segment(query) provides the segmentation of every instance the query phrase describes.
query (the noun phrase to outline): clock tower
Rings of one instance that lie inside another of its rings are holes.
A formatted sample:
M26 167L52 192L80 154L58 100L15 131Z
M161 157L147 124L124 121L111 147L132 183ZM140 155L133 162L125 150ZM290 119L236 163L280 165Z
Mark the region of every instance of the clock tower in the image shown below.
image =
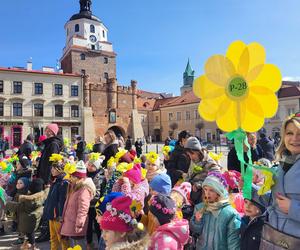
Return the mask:
M108 30L101 20L92 14L91 6L93 1L89 0L80 0L80 9L79 13L73 15L65 25L66 37L66 44L63 50L63 55L61 59L61 67L65 73L75 73L89 76L89 81L96 84L99 83L106 83L109 78L116 78L116 55L111 44L108 40Z

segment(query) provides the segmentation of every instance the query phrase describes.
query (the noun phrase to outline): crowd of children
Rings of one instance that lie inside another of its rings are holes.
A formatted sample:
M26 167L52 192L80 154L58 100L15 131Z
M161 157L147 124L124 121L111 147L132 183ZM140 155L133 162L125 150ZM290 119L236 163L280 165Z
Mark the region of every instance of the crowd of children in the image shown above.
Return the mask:
M282 139L277 156L280 164L273 168L274 162L259 158L257 163L273 171L254 170L251 199L244 199L242 194L243 178L238 170L226 170L218 161L218 157L204 149L197 138L189 136L187 132L183 132L176 143L164 146L162 154L165 159L160 159L160 154L153 152L138 157L132 148L117 148L116 152L112 155L115 136L111 130L106 133L107 147L102 150L109 151L110 159L104 158L107 153L91 152L90 146L80 156L80 160L76 156L76 149L66 145L57 152L51 152L60 146L55 125L50 125L45 145L40 154L34 151L29 155L17 154L1 160L0 177L0 233L4 235L4 221L9 214L12 218L14 230L19 233L20 249L39 249L34 239L41 221L46 221L50 231L50 248L66 250L71 247L79 246L83 249L152 249L183 249L231 250L240 249L298 249L300 242L299 197L300 153L300 118L297 114L284 121L282 132ZM43 173L41 179L36 171L36 166L47 168L38 170ZM178 158L185 166L176 165ZM272 172L277 173L271 176L267 174ZM49 169L51 174L47 176ZM277 237L281 237L279 243Z

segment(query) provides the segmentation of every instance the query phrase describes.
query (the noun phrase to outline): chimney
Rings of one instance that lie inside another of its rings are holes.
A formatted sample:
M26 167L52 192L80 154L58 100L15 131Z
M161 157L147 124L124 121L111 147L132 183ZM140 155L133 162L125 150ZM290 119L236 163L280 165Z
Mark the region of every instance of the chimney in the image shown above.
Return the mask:
M28 61L27 62L27 69L28 71L32 71L32 61L30 60Z

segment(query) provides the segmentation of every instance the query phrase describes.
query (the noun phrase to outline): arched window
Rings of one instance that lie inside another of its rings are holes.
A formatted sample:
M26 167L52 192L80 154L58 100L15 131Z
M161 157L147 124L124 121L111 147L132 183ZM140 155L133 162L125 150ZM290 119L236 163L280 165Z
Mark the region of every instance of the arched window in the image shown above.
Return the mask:
M104 57L104 64L108 64L108 58L106 57Z
M79 24L76 24L75 27L75 32L79 32Z
M95 33L95 26L94 25L90 25L90 31L91 33Z
M103 29L102 33L104 39L105 37L105 31Z
M85 60L86 58L85 54L84 53L80 54L80 56L81 60Z

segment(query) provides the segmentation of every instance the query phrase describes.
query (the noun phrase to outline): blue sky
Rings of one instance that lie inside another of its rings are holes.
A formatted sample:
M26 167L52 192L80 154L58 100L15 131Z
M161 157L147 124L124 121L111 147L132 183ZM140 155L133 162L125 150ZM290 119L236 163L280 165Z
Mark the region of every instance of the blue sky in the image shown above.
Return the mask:
M113 44L117 55L117 74L118 80L121 84L128 85L131 79L136 79L139 83L139 87L145 90L178 93L182 82L182 75L189 57L191 64L197 75L202 74L204 64L207 58L214 54L224 54L228 45L233 41L239 39L248 43L255 41L262 43L265 47L267 52L267 61L279 66L284 76L300 79L300 0L244 0L184 0L112 0L108 1L98 0L93 0L93 13L100 18L109 29L109 39ZM39 69L43 66L55 66L56 62L61 56L65 41L64 25L71 15L79 11L79 0L53 0L49 1L33 0L11 0L1 1L0 16L0 28L1 32L0 47L0 66L25 66L27 60L32 56L34 69Z

